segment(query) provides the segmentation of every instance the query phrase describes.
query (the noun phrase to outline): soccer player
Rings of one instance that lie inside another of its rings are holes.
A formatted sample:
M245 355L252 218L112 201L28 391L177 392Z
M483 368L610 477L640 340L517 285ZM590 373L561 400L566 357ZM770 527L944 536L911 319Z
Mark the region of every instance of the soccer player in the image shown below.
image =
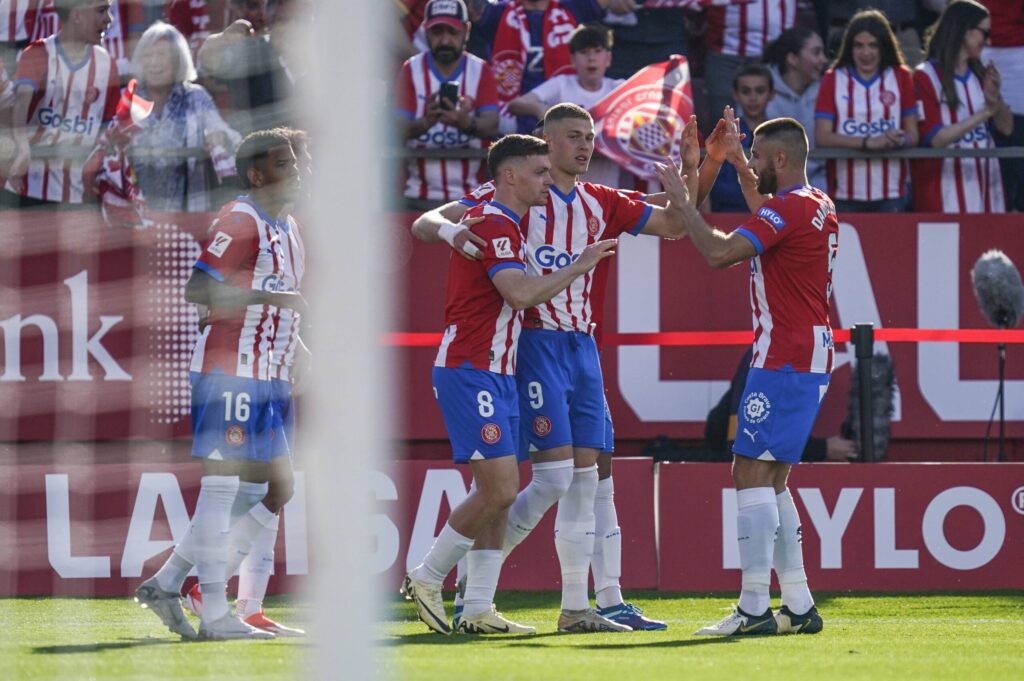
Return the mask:
M598 605L607 617L590 608L587 587L596 537L609 537L602 565L620 566L621 535L612 528L595 528L595 499L599 488L598 455L612 444L605 441L611 426L604 399L603 378L593 335L602 303L591 296L595 277L581 277L549 302L526 311L516 380L520 398L522 446L533 462L533 478L511 506L503 551L506 555L527 536L551 506L560 501L556 522L556 548L561 565L563 592L560 631L623 631L666 627L663 623L644 618L636 607L622 601L615 568L609 571L605 594L598 594ZM586 171L595 147L592 116L579 106L563 103L549 109L544 118L544 136L551 150L553 184L544 205L530 209L519 225L526 244L527 272L536 277L567 267L590 242L627 233L677 238L684 234L678 201L687 199L678 169L662 165L656 172L669 193L642 202L608 187L577 181L577 175ZM472 257L478 246L464 226L451 224L463 217L470 206L489 197L494 189L486 184L459 202L448 204L417 219L412 231L419 239L430 242L444 240L465 257ZM603 489L610 500L613 486L608 481ZM606 457L606 479L610 478L610 457ZM614 513L601 516L617 524ZM664 207L650 204L655 200L666 203ZM470 568L467 585L475 580ZM695 121L687 127L695 136Z
M828 312L833 268L838 248L838 224L832 199L808 183L806 171L808 144L803 125L791 118L772 119L755 128L749 163L739 141L741 135L731 109L725 108L730 160L736 167L754 215L728 235L709 226L689 203L682 206L691 242L712 267L723 268L750 260L750 296L754 320L753 358L738 412L738 437L733 445L733 478L737 490L739 551L742 571L741 595L735 611L718 623L698 630L697 635L734 635L820 632L823 625L809 590L803 563L799 518L787 485L790 468L799 461L828 385L835 357ZM773 566L782 588L782 606L775 616L771 610L769 588Z
M188 532L161 569L136 590L136 601L153 611L169 629L185 638L196 638L196 633L183 614L179 593L189 570L195 565L204 599L198 636L204 639L273 638L275 634L252 627L231 614L225 595L230 529L267 495L268 481L291 478L288 443L274 396L272 351L278 343L279 319L284 309L301 316L307 305L299 292L295 253L289 225L278 218L284 206L293 201L298 190L296 159L287 136L279 131L259 131L244 138L236 154L237 173L251 193L227 204L219 213L210 238L185 288L186 301L209 307L210 317L196 344L191 365L193 456L204 463L200 493Z
M613 254L614 238L589 243L574 261L543 276L526 276L525 245L519 230L520 218L532 207L546 204L551 180L547 143L532 136L508 135L490 148L487 165L496 185L492 198L469 211L470 218L483 218L471 228L483 240L481 260L452 257L449 268L445 317L446 327L433 369L433 387L451 440L455 463L470 463L475 486L466 500L454 510L422 563L405 577L401 592L414 601L420 618L432 629L443 634L451 633L440 592L443 580L461 558L466 555L471 573L480 577L468 585L459 631L470 633L535 633L535 629L506 620L492 605L501 565L507 511L518 491L518 464L519 412L515 378L523 310L545 303L590 271L603 259Z
M284 477L271 478L266 496L232 527L230 539L231 546L226 574L229 578L239 570L238 595L234 610L247 624L286 637L305 637L304 630L283 625L266 616L263 605L273 565L281 510L294 494L294 478L291 467L279 469ZM277 344L271 355L271 378L275 408L280 413L283 430L290 452L294 452L295 414L293 388L308 371L311 354L299 335L300 319L291 309L280 309L277 325ZM286 203L278 219L287 226L288 254L295 272L295 285L300 288L304 272L305 252L300 225L293 215L295 207L294 203ZM296 156L302 196L308 198L311 179L311 169L307 135L304 131L279 127L275 131L287 136ZM200 618L202 610L202 593L197 582L185 596L185 606Z

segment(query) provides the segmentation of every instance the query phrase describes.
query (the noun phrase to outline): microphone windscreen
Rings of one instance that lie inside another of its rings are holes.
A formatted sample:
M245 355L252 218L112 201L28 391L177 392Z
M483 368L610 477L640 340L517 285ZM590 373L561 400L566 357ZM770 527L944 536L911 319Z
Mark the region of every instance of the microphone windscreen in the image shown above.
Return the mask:
M992 325L1001 328L1015 328L1019 321L1024 303L1024 286L1019 272L1010 259L1001 251L993 249L986 252L977 260L971 274L974 291L981 310Z

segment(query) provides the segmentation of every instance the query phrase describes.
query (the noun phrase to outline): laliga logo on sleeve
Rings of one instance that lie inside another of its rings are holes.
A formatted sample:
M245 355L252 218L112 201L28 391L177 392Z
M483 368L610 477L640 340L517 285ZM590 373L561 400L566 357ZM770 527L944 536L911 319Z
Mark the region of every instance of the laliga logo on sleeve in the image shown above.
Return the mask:
M209 245L207 251L218 257L222 256L233 239L234 238L219 230L211 240Z
M506 237L499 237L491 241L493 247L497 258L511 258L515 256L512 250L510 238Z
M750 423L759 424L765 421L770 414L771 406L771 402L763 392L758 392L749 394L744 402L743 408L745 417Z

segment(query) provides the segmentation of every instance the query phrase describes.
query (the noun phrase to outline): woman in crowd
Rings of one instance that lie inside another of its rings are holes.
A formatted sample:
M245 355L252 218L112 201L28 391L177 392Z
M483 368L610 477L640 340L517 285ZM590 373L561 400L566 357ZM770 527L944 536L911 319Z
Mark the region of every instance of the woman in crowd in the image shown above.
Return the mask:
M808 133L810 148L814 147L814 119L815 105L822 75L827 61L821 37L814 31L802 26L796 26L785 31L774 41L768 44L764 50L763 61L772 70L775 94L767 106L767 118L791 117L799 121ZM826 188L823 165L819 161L809 160L807 166L808 178L811 184L822 189Z
M201 86L192 82L197 76L186 39L175 27L157 21L143 33L132 56L132 68L140 83L136 94L154 103L152 114L140 124L141 130L134 138L128 153L150 210L162 211L203 211L212 209L209 193L220 179L234 175L233 151L240 139L239 134L224 122L208 92ZM209 157L195 153L203 148Z
M918 144L916 105L912 74L907 66L886 16L877 10L864 10L855 14L843 33L838 56L823 78L816 105L814 133L817 147L833 147L883 152ZM828 191L840 212L897 212L906 209L906 163L900 159L831 159L827 164Z
M923 106L919 128L923 145L937 148L974 149L994 149L993 130L1004 136L1013 132L1013 117L1000 92L1001 76L994 64L983 65L980 57L992 31L991 17L984 6L972 0L955 0L946 7L926 38L926 60L914 73L916 96ZM962 212L975 213L1006 212L999 164L996 158L947 158L916 160L912 165L915 210L931 212Z

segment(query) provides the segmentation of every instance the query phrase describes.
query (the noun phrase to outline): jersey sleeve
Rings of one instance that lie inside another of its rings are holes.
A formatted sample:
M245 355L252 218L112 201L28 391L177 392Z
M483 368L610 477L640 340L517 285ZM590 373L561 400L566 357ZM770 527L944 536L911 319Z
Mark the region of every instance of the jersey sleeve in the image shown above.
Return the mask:
M830 69L824 76L816 99L814 115L816 119L825 119L831 121L835 121L838 115L835 103L835 71Z
M913 115L918 115L917 99L914 86L913 76L909 69L903 66L897 69L896 74L897 84L900 96L900 104L901 108L900 115L902 117Z
M397 90L396 95L396 110L398 114L411 120L416 119L416 104L415 93L412 81L409 62L406 62L402 67L399 74L396 85Z
M465 195L459 202L460 204L471 208L481 204L492 199L494 194L494 186L492 182L487 182Z
M216 221L211 227L209 240L194 267L205 272L222 283L246 261L256 256L259 249L259 237L256 224L252 217L238 213L230 213Z
M496 81L490 67L485 65L481 72L475 104L476 111L498 110L499 104Z
M762 254L784 239L786 235L792 231L792 226L787 232L787 222L793 219L792 210L787 211L786 198L777 196L764 203L758 210L747 222L736 228L735 232L748 239L754 245L758 255Z
M591 185L594 194L598 196L604 210L607 227L604 238L615 238L624 233L629 233L635 236L641 232L646 225L653 209L651 205L642 202L638 197L638 193L634 192L630 194L599 185Z
M18 85L23 84L30 86L34 92L39 91L45 83L47 75L47 56L46 49L42 41L38 41L28 46L18 59L13 84L16 89Z
M914 73L914 83L919 119L919 130L922 146L930 146L931 140L938 131L943 127L938 94L935 90L931 81L923 71L919 70Z
M491 218L473 227L472 231L487 242L483 250L482 264L491 279L500 271L511 268L525 271L525 263L522 258L521 251L521 237L517 227L508 220L495 218Z

